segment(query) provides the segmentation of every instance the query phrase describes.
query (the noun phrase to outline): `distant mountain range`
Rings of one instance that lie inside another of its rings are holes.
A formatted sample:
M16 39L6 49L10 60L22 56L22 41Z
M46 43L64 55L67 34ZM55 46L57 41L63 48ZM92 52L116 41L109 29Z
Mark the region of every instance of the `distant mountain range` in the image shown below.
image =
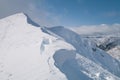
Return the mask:
M120 24L115 24L111 26L106 25L96 26L89 26L83 27L73 28L72 30L76 32L82 36L82 37L87 38L95 43L96 43L97 47L105 51L115 58L120 61ZM83 32L84 31L86 32Z

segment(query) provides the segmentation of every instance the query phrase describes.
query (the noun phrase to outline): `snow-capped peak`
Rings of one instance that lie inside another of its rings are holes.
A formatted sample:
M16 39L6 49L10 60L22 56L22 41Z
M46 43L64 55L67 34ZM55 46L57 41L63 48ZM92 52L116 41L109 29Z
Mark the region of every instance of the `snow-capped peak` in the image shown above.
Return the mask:
M33 21L32 20L26 13L18 13L14 15L12 15L10 16L3 19L0 19L4 21L4 19L8 22L13 23L15 22L16 23L17 20L18 22L24 24L22 23L27 23L37 27L39 27L41 26ZM16 21L15 21L15 20L16 20Z
M52 80L102 80L111 80L109 79L116 80L120 80L120 62L113 58L102 50L96 47L96 45L90 41L86 39L84 39L76 33L66 28L60 26L56 27L49 28L45 27L38 27L26 14L20 13L19 13L0 20L0 80Z
M16 17L16 19L20 19L25 20L22 22L26 22L27 16L23 13L18 13L13 15L12 15L2 19L0 20L11 20L11 21L15 19ZM15 21L14 20L14 22L15 22Z
M45 80L49 79L50 80L67 80L66 76L61 72L59 70L54 64L54 61L53 56L56 50L61 49L67 49L69 50L74 49L71 45L52 36L43 32L42 31L40 28L30 24L27 21L27 16L26 16L22 13L18 14L16 14L0 20L0 55L0 80L5 80L9 79L14 80L34 80L38 79Z

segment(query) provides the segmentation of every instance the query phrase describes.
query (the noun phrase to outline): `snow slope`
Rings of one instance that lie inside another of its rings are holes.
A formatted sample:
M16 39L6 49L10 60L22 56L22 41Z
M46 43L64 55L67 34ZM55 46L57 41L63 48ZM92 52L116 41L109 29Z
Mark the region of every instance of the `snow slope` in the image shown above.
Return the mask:
M95 43L96 43L96 45L100 48L104 50L108 53L113 57L120 61L120 48L119 50L120 44L120 24L116 24L110 25L103 24L101 25L95 25L87 26L83 26L76 28L78 27L74 28L71 28L71 29L79 34L85 38L87 38Z
M117 46L113 48L106 52L108 53L115 58L120 61L120 45L118 46Z
M112 73L113 73L118 76L120 76L119 73L120 75L120 63L118 62L109 55L107 54L103 51L98 48L97 47L94 43L91 42L86 39L82 39L78 34L70 30L60 26L58 27L53 27L48 29L50 30L63 38L64 38L64 40L72 45L76 48L76 52L85 57L89 59L98 64Z
M43 33L39 27L36 27L30 24L28 24L27 19L27 17L22 13L20 13L6 18L1 20L0 21L0 80L39 80L48 80L46 79L53 80L66 80L66 79L65 75L58 70L54 65L54 61L52 57L55 51L59 49L72 49L74 48L70 45L60 40L56 40L58 39L47 34ZM47 41L47 44L44 43Z
M112 37L108 35L104 36L106 37L102 37L105 38L101 41L98 39L95 40L100 42L98 46L100 48L104 50L108 53L115 58L120 61L120 37ZM96 41L96 43L97 43L97 42Z
M113 34L104 34L100 35L100 33L98 37L98 35L93 35L89 36L89 35L83 37L89 39L90 40L96 44L98 48L99 48L110 54L110 55L120 61L120 48L119 50L120 44L120 35L119 37L117 33L117 36L116 33L111 33Z
M42 27L33 22L26 14L20 13L19 13L0 20L0 80L120 80L120 63L102 50L98 48L97 48L95 44L86 39L84 39L76 33L70 30L63 27L57 26L59 27L54 27L50 28Z

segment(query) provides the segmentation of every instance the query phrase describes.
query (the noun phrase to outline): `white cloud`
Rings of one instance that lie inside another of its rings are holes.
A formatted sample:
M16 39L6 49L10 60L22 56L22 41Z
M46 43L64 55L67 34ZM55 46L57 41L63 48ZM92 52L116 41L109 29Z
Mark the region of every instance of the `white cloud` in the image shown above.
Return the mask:
M60 25L60 22L61 16L57 14L57 15L46 10L47 9L41 8L37 8L35 4L31 3L30 3L27 10L26 11L26 12L32 19L38 23L43 26L51 26Z
M25 11L28 7L29 2L32 2L34 0L0 0L0 18L6 17L6 16L17 13L17 12L21 12Z
M60 20L61 16L57 14L52 13L48 11L47 10L44 5L44 3L42 3L42 0L40 0L39 4L39 8L37 7L36 6L37 2L36 4L35 0L0 0L0 18L6 17L10 15L12 15L16 13L23 12L27 13L33 20L41 25L47 26L60 25Z
M79 27L75 27L69 28L76 32L80 34L92 34L97 32L100 33L113 32L120 32L120 24L106 25L108 24L103 24L99 25L84 25Z

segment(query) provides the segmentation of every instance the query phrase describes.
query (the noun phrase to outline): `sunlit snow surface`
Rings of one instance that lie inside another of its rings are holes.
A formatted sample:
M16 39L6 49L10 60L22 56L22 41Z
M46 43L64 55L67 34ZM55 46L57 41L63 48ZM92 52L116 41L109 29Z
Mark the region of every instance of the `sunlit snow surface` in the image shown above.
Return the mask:
M76 33L70 30L63 27L54 27L50 28L40 27L35 23L31 22L31 19L29 23L28 16L24 15L23 13L19 13L19 14L14 15L0 20L0 80L120 80L120 63L102 50L98 48L97 48L95 44L86 39L84 39Z

